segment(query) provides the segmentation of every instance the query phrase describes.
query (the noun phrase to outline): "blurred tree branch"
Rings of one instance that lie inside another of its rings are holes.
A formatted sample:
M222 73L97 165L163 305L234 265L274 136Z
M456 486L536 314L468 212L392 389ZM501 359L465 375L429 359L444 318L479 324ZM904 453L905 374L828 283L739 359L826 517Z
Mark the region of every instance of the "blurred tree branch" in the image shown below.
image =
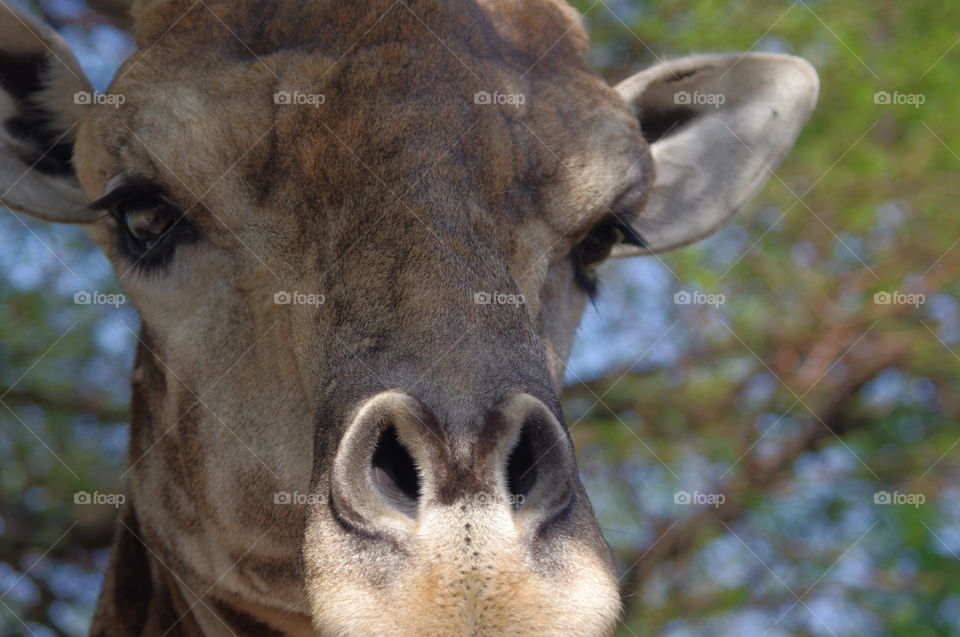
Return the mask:
M860 335L848 326L830 331L813 345L809 355L795 368L793 377L783 381L787 387L803 388L798 395L806 405L814 399L802 398L811 385L820 381L846 351L849 355L843 360L848 369L844 381L816 394L817 406L811 406L807 416L801 420L802 426L783 444L775 456L762 458L749 451L755 432L743 440L744 466L716 490L726 495L726 502L719 508L706 507L691 517L683 520L663 519L654 526L652 543L636 548L625 560L630 567L622 581L622 589L627 606L626 616L630 616L630 606L638 599L645 583L663 563L680 559L708 538L722 531L722 527L740 518L747 509L748 495L753 492L767 492L786 477L791 466L803 453L817 449L822 443L869 425L869 421L855 417L854 403L861 389L887 367L903 364L911 349L911 343L905 338L881 336L859 343L852 349ZM794 409L807 410L799 404Z
M82 561L85 552L109 547L112 543L118 510L109 506L89 507L89 511L82 517L77 517L75 526L70 519L64 518L58 526L52 521L49 512L34 513L21 506L0 502L0 512L4 525L3 540L0 544L0 561L20 567L23 556L35 553L40 554L47 552L47 558L76 561ZM69 533L53 546L44 546L39 538L45 538L44 531L59 528L70 529Z
M125 407L117 407L100 397L90 396L51 395L31 389L8 391L0 389L0 395L4 395L3 401L12 406L37 405L44 408L78 414L82 413L92 415L102 422L125 422L129 420L129 409Z
M0 543L0 563L7 563L23 573L30 570L34 559L73 564L89 570L99 569L92 559L91 551L109 548L112 542L117 514L117 509L107 506L88 507L83 516L74 521L64 516L58 523L48 511L32 512L19 505L0 501L0 517L4 530L3 537ZM50 605L60 600L45 578L36 576L34 572L27 576L40 595L35 603L19 608L16 613L23 622L42 625L56 635L66 635L49 618ZM70 530L65 536L56 541L57 535L49 536L60 528Z

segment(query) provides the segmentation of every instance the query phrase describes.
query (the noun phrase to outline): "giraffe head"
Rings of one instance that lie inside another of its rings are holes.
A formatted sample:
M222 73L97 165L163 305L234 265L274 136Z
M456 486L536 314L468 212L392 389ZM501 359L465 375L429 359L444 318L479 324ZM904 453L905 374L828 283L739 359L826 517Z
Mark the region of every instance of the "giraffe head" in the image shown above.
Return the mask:
M663 62L611 88L582 61L588 42L575 12L560 1L438 0L287 2L169 0L136 5L136 51L103 94L92 90L62 39L28 17L0 8L0 200L12 209L57 222L81 224L108 256L143 322L135 369L129 483L142 540L188 591L207 591L201 627L218 631L218 607L266 609L258 617L301 616L323 635L601 636L611 633L620 609L613 564L581 482L557 397L579 317L595 286L593 267L608 257L657 253L690 243L718 229L756 192L793 142L815 103L818 83L812 67L797 58L771 54L703 55Z

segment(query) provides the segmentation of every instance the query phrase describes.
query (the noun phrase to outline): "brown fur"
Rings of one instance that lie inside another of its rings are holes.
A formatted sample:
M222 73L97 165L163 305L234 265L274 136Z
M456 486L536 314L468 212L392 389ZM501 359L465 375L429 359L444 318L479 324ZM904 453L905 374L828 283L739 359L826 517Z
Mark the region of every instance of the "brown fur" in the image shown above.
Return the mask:
M489 482L462 480L437 503L408 541L382 545L347 534L323 502L305 507L274 505L275 491L327 494L330 464L345 427L362 401L394 387L415 396L433 416L451 449L478 445L479 421L508 391L524 391L558 414L557 393L585 295L574 284L569 251L604 216L621 193L650 179L650 166L637 122L624 102L581 60L588 41L575 13L559 1L459 0L279 2L174 0L137 6L137 51L108 90L127 97L122 109L100 109L82 122L74 159L87 195L100 198L118 173L160 183L200 231L203 241L180 246L167 272L140 274L119 253L109 224L94 230L143 318L144 330L135 370L130 479L132 531L122 526L93 631L95 635L307 634L309 623L328 635L601 635L611 630L618 608L610 558L580 484L563 515L545 529L533 521L513 523L502 509L464 504ZM322 293L327 301L319 308L272 304L278 289ZM479 290L524 294L522 307L474 304ZM275 91L324 94L321 107L274 104ZM475 104L478 91L524 95L521 106ZM489 471L460 454L465 471Z

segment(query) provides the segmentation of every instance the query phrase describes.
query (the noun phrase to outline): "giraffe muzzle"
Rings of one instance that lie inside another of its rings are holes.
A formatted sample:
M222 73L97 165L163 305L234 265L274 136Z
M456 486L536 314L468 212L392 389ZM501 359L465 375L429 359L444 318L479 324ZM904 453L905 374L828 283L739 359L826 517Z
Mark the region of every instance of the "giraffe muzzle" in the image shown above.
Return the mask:
M310 514L303 554L314 622L344 636L437 637L601 637L609 634L620 607L613 567L577 473L571 441L562 423L543 401L519 391L505 396L472 423L442 421L422 401L404 392L390 391L373 396L356 411L341 440L329 475L328 511L319 506Z
M331 482L331 504L346 523L366 532L405 535L415 532L422 517L432 509L456 505L498 510L526 525L541 523L563 511L573 497L576 480L576 467L571 443L564 427L544 403L527 393L512 393L490 409L479 423L439 422L431 410L409 394L393 391L379 394L362 405L344 435L334 461Z

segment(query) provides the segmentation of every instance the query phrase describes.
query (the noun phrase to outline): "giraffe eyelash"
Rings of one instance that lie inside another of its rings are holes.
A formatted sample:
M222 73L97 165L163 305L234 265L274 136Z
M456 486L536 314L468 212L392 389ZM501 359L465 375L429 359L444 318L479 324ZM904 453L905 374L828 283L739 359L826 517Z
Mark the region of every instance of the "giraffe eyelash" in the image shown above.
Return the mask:
M154 184L140 180L133 180L122 183L106 195L90 205L90 209L101 210L114 222L114 246L118 255L131 262L135 268L143 272L150 272L167 267L173 257L176 246L185 241L195 240L198 236L197 230L178 208L169 202L162 188Z
M572 250L571 257L573 262L575 283L594 301L598 293L598 279L593 268L608 259L613 248L619 244L627 244L641 247L645 246L645 242L638 232L626 220L629 215L622 213L612 213L594 226L586 237Z

